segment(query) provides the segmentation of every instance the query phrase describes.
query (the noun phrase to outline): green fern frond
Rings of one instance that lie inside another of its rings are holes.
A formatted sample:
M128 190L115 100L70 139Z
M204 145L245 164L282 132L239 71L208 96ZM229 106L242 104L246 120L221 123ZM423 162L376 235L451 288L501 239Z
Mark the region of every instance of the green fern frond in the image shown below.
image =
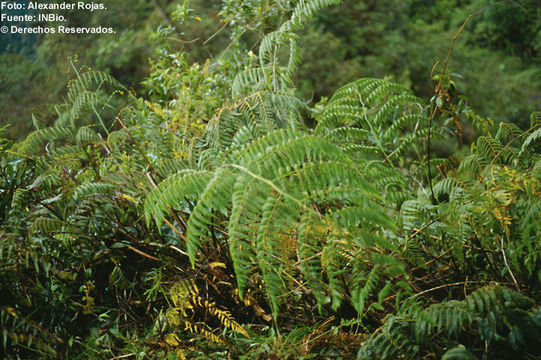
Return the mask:
M426 122L426 117L420 114L414 114L406 114L395 120L387 130L383 132L382 139L384 142L388 142L392 140L396 134L409 127L417 128L421 126L425 120Z
M264 67L247 69L239 73L235 78L232 85L232 91L234 98L238 98L244 94L248 95L257 92L267 90L284 90L289 84L284 77L273 77L274 68L270 66L266 66Z
M113 131L109 133L107 140L108 145L113 148L118 147L125 141L129 138L128 133L123 129L121 129L117 131Z
M159 226L168 210L183 203L186 197L196 202L187 223L186 235L188 253L193 265L198 257L198 251L211 241L226 240L232 260L240 296L244 293L256 268L259 273L274 315L278 313L287 281L281 273L293 271L291 264L297 256L294 248L299 247L299 264L308 284L312 284L320 308L325 305L330 293L335 309L341 303L346 286L352 285L342 279L343 265L352 260L349 248L361 243L389 250L394 247L370 231L385 228L393 229L394 225L384 211L374 210L374 202L382 200L376 189L366 181L356 164L329 139L290 129L276 130L247 144L232 146L222 156L223 164L205 172L192 172L182 171L161 182L156 189L149 193L144 206L147 222L153 217ZM334 240L325 240L327 235L319 235L318 224L324 221L327 231L336 232ZM226 238L215 233L226 222L228 231ZM326 274L329 285L325 284L322 272ZM328 208L328 216L318 210ZM321 241L314 241L312 237L319 237Z
M245 70L237 75L233 83L233 95L237 98L242 94L248 95L259 91L266 90L276 92L289 92L294 87L291 80L299 65L302 57L301 50L297 44L298 37L295 32L301 30L306 22L316 13L322 9L328 6L339 3L337 0L301 0L296 5L290 19L284 22L279 29L267 34L262 40L259 49L259 57L260 67ZM288 59L280 64L279 56L285 51L281 50L286 50L288 54Z
M498 131L495 137L495 138L505 142L511 142L515 140L518 136L522 134L523 131L515 124L513 123L501 122L499 125Z
M116 89L124 89L124 87L115 79L110 75L104 72L98 71L90 70L85 72L77 74L77 78L68 84L68 89L67 102L73 104L75 103L78 96L82 93L90 90L95 91L99 89L105 85L110 86Z
M395 159L403 152L419 143L421 139L426 138L427 129L419 126L427 121L422 100L412 95L410 91L400 85L379 79L363 78L344 86L335 92L322 112L318 117L317 134L328 134L334 138L338 129L360 129L355 138L351 130L339 131L350 136L351 140L345 147L349 153L358 152L360 157L372 159L377 158L384 158L388 161Z
M301 30L306 22L316 14L325 8L330 6L339 4L342 1L338 0L300 0L297 4L294 10L290 20L285 22L280 28L284 31L297 31Z
M333 141L346 143L353 142L357 142L362 140L366 140L370 134L368 130L358 128L344 127L339 127L330 131L326 136Z
M87 113L91 111L97 111L105 103L106 99L94 92L88 91L83 91L78 93L72 103L68 113L71 127L75 126L75 120L79 118L83 114Z
M77 231L72 225L61 220L41 217L33 221L29 228L29 232L30 236L37 234L43 234L66 233L72 233Z
M470 337L473 331L487 347L493 342L499 342L514 341L511 337L507 338L499 332L506 331L514 331L515 326L532 326L531 331L537 332L541 330L541 324L535 325L525 322L521 324L508 322L506 318L512 316L518 311L528 314L535 312L533 300L519 293L500 286L488 286L481 288L469 295L463 300L451 300L432 305L422 310L416 310L402 316L394 316L388 319L381 332L373 335L361 348L358 354L358 358L369 359L379 358L384 359L394 359L400 353L410 358L418 355L420 350L429 350L434 345L429 340L433 335L445 333L446 345L451 344L467 331ZM404 338L410 340L406 343L399 340ZM456 356L465 354L457 352Z
M354 270L355 276L354 285L352 291L352 303L355 308L359 314L363 314L365 306L365 304L369 297L373 294L376 287L380 281L381 271L379 266L374 266L368 274L363 274L363 270L364 264L356 262L357 266Z
M460 164L458 168L458 173L470 172L473 177L475 177L490 163L485 157L473 154L464 159Z
M101 141L101 139L98 135L92 128L91 126L86 126L79 128L79 129L76 136L76 142L78 146L83 146L90 143L95 143Z
M79 146L71 145L66 145L64 146L60 146L55 148L47 149L47 153L43 156L39 158L36 166L40 169L48 169L57 166L59 161L64 164L73 162L77 162L81 157L81 150Z
M152 190L148 195L144 203L143 208L145 215L147 225L149 225L151 218L154 218L159 228L164 219L164 213L169 212L169 209L177 207L188 199L194 200L201 194L207 184L213 175L207 171L183 170L166 179L159 184L157 188Z
M541 140L541 127L539 127L527 136L522 145L519 154L518 152L518 157L519 157L526 152L530 145L534 144L538 144Z
M50 127L37 130L32 133L22 142L16 147L15 146L15 151L22 154L29 155L35 154L39 152L44 143L49 143L55 140L64 139L69 139L73 137L73 129L69 127Z
M531 114L530 119L530 128L536 128L536 127L541 125L541 112L539 111L535 111Z
M441 360L478 360L478 358L469 351L463 346L459 345L445 352L446 353L442 356Z
M96 196L94 195L102 196L106 196L112 193L112 190L116 188L115 184L107 183L94 183L90 182L81 185L76 188L73 194L73 199L76 201L80 201L85 198L89 196Z
M477 142L473 145L480 155L490 159L496 158L502 151L504 149L501 143L497 140L493 138L486 136L482 136L478 138Z
M161 163L157 169L157 173L163 178L166 178L178 172L189 168L188 162L184 159L166 159Z
M323 269L322 265L323 257L320 253L321 249L327 241L327 227L318 226L322 223L318 215L312 212L305 212L302 216L298 230L299 254L300 258L303 259L300 263L301 270L307 285L314 290L314 295L317 302L318 310L321 311L323 305L327 303L327 289L323 273ZM335 296L337 304L341 300L340 296ZM332 268L327 266L329 273L332 273Z
M298 129L306 128L302 121L302 114L307 111L306 105L293 96L288 94L265 91L258 91L243 99L238 105L233 108L220 110L210 121L205 130L205 138L211 147L223 150L233 145L233 139L237 138L235 145L244 145L248 143L239 143L240 138L236 135L241 128L245 132L249 130L252 135L248 139L253 138L253 134L265 135L275 130L283 128Z
M454 189L464 187L464 184L459 181L458 179L454 178L446 178L435 184L433 189L434 191L434 197L439 198L443 195L450 195Z

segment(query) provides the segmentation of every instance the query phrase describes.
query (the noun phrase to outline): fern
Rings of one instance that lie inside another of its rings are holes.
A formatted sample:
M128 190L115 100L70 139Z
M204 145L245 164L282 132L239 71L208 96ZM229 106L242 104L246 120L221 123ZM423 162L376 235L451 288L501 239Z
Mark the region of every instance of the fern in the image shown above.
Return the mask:
M277 270L289 271L295 254L291 249L281 245L285 240L293 246L301 241L309 241L299 245L303 272L315 288L322 289L322 278L314 275L324 270L328 274L335 304L339 304L338 291L334 286L341 286L336 270L345 259L340 252L320 263L310 257L320 249L334 249L334 243L313 243L311 234L314 220L326 216L312 207L330 207L327 221L329 231L342 232L338 226L344 226L349 231L357 232L358 226L365 224L366 230L381 226L392 226L384 212L369 212L370 203L380 198L371 186L363 180L362 176L352 163L344 162L345 156L330 142L322 138L289 131L278 131L240 148L234 148L229 156L229 161L212 172L206 172L207 180L201 181L200 173L193 173L194 185L183 185L189 177L181 173L165 180L150 194L145 203L146 218L154 217L159 225L168 207L176 207L180 205L184 196L197 193L197 202L189 218L187 226L187 248L193 264L197 258L197 249L203 247L212 234L222 214L229 214L227 242L233 262L239 290L242 296L252 273L253 263L256 259L274 314L278 312L284 280ZM320 307L326 303L324 293L315 296L320 300ZM338 200L346 207L341 210L332 204ZM298 212L307 212L314 215L302 217L297 216ZM294 229L304 229L297 236ZM200 186L195 192L194 184ZM349 234L348 239L355 238Z
M193 280L185 280L176 284L169 290L169 296L173 304L166 312L166 318L170 328L174 331L181 326L186 330L192 333L201 335L206 339L212 342L220 344L226 344L226 341L220 336L210 331L192 319L196 312L201 311L217 319L221 325L225 328L249 338L251 337L246 330L234 319L229 311L220 309L214 302L210 302L202 297L198 287ZM175 332L166 335L165 339L167 343L177 346L181 343Z
M430 306L422 310L415 310L408 314L393 316L389 318L383 327L381 332L374 335L364 343L358 354L358 359L393 359L399 357L420 358L423 353L433 351L441 351L439 342L432 343L427 340L437 334L442 338L456 341L463 332L474 331L481 343L480 350L497 342L508 342L513 346L518 346L517 338L504 337L514 331L531 331L536 334L541 331L541 324L536 324L531 321L521 324L509 319L513 318L518 310L527 317L533 318L537 310L532 307L533 301L525 296L508 289L498 286L487 286L474 292L461 301L451 300ZM472 354L463 347L445 352L442 358L458 358L463 359L472 358ZM519 345L528 346L525 342ZM535 348L528 349L535 352ZM415 338L415 342L410 341Z
M287 94L267 91L260 91L252 94L244 99L236 106L226 109L221 109L208 124L205 130L205 137L210 145L214 148L224 150L234 144L239 145L245 144L247 142L239 142L239 135L237 135L240 130L252 132L252 136L247 138L246 140L254 139L253 134L261 136L278 129L286 128L295 129L302 129L305 127L302 121L302 114L308 110L305 105L295 97Z
M268 33L262 40L259 49L259 57L260 67L245 70L237 75L233 83L233 93L236 98L243 94L247 95L264 90L272 91L276 93L281 92L288 92L294 87L291 80L299 65L302 57L301 50L297 44L297 37L296 32L301 31L307 21L324 8L333 5L337 4L341 1L335 0L300 0L296 5L290 19L284 22L276 31ZM283 61L281 65L278 56L281 52L282 48L286 48L288 55L288 59Z
M148 355L162 356L153 347L172 347L183 357L187 337L227 345L226 331L249 338L248 332L228 309L236 302L241 319L256 315L273 324L277 330L294 322L286 317L292 313L305 316L317 308L320 314L347 321L327 332L322 326L303 340L303 345L327 340L330 333L356 332L352 324L371 332L386 316L383 326L369 337L359 352L359 358L460 358L487 357L504 348L517 357L537 356L541 312L529 296L541 277L539 170L539 115L533 114L527 132L505 122L490 130L487 120L479 127L485 130L461 159L426 159L424 143L428 136L426 104L405 87L386 80L363 78L342 87L326 102L313 109L295 96L293 78L302 58L297 34L320 9L338 2L333 0L296 1L291 18L260 41L258 67L239 71L233 81L229 69L219 68L221 88L200 84L216 81L209 64L192 66L175 56L174 77L157 70L157 84L165 88L155 103L129 96L130 104L112 117L112 97L126 90L107 74L90 71L79 73L70 85L65 104L57 106L56 126L38 129L12 151L10 162L2 163L2 180L11 176L21 182L4 188L7 229L10 245L0 244L1 276L9 280L13 273L33 273L29 282L25 276L14 286L19 297L44 307L53 318L48 326L64 336L74 319L84 317L97 337L87 341L98 349L107 339L109 352L122 342L132 345L119 329L127 327L134 315L170 303L165 312L159 314L149 336L162 335L165 342L151 340ZM3 338L28 348L42 341L53 357L59 343L30 318L2 306L2 329L17 329ZM431 138L447 141L445 120L440 128L436 117ZM428 190L423 176L427 165L440 171ZM110 328L106 322L112 303L121 305ZM520 293L494 285L477 287L495 281L515 286ZM96 270L111 270L109 277L95 277ZM313 130L304 122L314 116L318 126ZM81 125L94 118L102 128ZM60 297L45 295L58 290ZM56 306L61 301L66 315ZM163 285L173 283L168 292Z
M73 130L68 127L51 127L38 130L30 134L23 142L16 146L15 150L19 153L25 155L33 154L38 153L41 148L45 143L49 143L53 141L62 139L71 138L73 135Z
M79 129L76 136L76 141L79 146L83 146L87 144L94 143L101 141L101 138L99 136L91 127L86 126L79 128Z
M522 144L520 151L518 155L520 157L527 149L532 143L539 142L541 139L541 127L536 128L531 134L528 135Z
M86 183L79 186L73 193L73 197L75 201L80 201L86 197L94 195L105 196L109 195L113 189L117 189L115 185L110 183Z
M24 316L12 307L6 307L4 306L0 308L0 329L2 332L2 345L5 350L18 346L22 346L41 357L56 357L60 355L57 350L53 347L64 342L59 338L45 329L39 324Z
M316 128L316 133L334 138L339 134L349 136L340 141L347 141L346 149L353 154L357 153L362 158L379 159L389 162L396 161L399 155L418 144L422 138L426 136L426 129L419 127L428 120L423 112L424 104L420 99L412 95L410 91L396 84L384 80L364 78L344 86L335 92L322 112L318 117L318 124ZM354 130L356 134L352 137Z
M82 94L95 86L95 90L102 88L104 85L111 86L116 89L124 89L124 87L115 79L110 75L104 72L100 71L89 70L81 73L81 72L76 71L77 77L69 83L68 87L67 102L73 104L77 101L76 99Z

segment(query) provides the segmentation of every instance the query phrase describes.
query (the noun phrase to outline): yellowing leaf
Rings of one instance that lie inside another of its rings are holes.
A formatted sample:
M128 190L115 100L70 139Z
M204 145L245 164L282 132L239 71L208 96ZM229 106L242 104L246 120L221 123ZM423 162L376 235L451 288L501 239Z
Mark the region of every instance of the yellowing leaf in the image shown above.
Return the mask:
M209 266L213 268L224 268L225 270L226 266L224 263L220 262L213 262L209 263Z
M14 308L9 306L6 309L8 313L14 317L17 317L17 314Z
M180 340L178 336L176 334L172 333L165 335L165 339L166 343L173 346L177 346L180 344Z
M119 194L118 193L118 197L128 201L136 205L138 204L136 200L131 196L126 194L121 194L123 193Z

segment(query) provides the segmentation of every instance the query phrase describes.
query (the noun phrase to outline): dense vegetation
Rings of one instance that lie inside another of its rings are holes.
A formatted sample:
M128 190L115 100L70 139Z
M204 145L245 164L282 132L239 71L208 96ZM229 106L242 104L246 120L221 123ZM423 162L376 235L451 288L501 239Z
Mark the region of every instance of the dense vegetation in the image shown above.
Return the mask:
M0 329L4 358L133 359L191 358L206 359L541 359L541 114L535 111L539 101L539 8L531 4L499 4L485 10L483 2L411 2L410 13L391 0L385 10L374 3L332 0L224 2L176 4L174 10L155 2L170 23L153 33L156 50L147 76L135 89L122 85L142 69L119 76L111 68L104 72L82 66L72 58L68 63L73 77L52 115L34 117L35 130L20 141L2 140L0 167ZM436 33L445 44L432 49L441 60L414 58L431 44L403 40L421 32ZM487 79L458 75L476 73L478 65L490 68L503 65L501 74L477 73ZM209 31L211 14L223 20L223 30ZM28 62L27 77L41 79L45 75ZM209 38L199 47L178 35ZM334 53L339 64L329 63L321 48ZM351 26L360 13L367 18L364 26ZM509 97L495 95L501 79ZM379 77L392 73L404 85ZM140 17L153 12L141 3ZM475 56L487 56L481 65L474 62ZM444 58L455 34L454 50ZM391 8L397 11L390 17L383 15Z

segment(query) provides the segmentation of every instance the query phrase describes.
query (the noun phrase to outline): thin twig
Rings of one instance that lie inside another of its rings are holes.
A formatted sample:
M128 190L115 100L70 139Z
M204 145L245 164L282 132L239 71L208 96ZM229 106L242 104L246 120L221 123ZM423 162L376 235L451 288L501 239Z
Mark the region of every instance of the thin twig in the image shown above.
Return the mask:
M465 27L473 17L483 12L488 9L503 3L511 2L515 2L511 0L504 0L487 6L470 14L461 26L456 34L454 35L445 60L443 66L437 86L436 85L434 100L428 120L428 126L426 150L427 156L427 171L428 179L431 195L432 200L435 199L432 182L432 177L430 167L430 148L431 130L432 122L435 116L438 107L436 104L436 100L439 96L442 91L441 85L445 74L446 69L454 48L455 43L458 38L461 34Z
M396 251L404 245L408 243L411 239L415 237L424 230L438 220L439 219L434 219L424 225L419 229L418 229L410 236L403 242L398 246L396 250L395 249L391 255L395 253Z
M498 237L500 241L501 250L504 262L505 265L512 279L515 286L520 293L520 289L517 281L508 263L504 248L503 238L499 237Z
M130 245L127 248L132 251L147 258L157 261L161 261L161 260L140 250Z
M429 292L435 291L440 289L453 286L457 286L469 284L485 284L488 282L484 281L463 281L461 282L457 282L448 284L444 284L439 286L422 291L411 296L407 300L412 299L425 294ZM501 284L496 282L495 284L499 285Z
M125 359L124 358L132 357L136 357L136 354L134 353L129 353L131 354L127 354L114 357L109 360Z
M205 45L212 39L220 33L228 24L228 22L225 22L223 26L217 31L206 40L203 43L203 45Z

